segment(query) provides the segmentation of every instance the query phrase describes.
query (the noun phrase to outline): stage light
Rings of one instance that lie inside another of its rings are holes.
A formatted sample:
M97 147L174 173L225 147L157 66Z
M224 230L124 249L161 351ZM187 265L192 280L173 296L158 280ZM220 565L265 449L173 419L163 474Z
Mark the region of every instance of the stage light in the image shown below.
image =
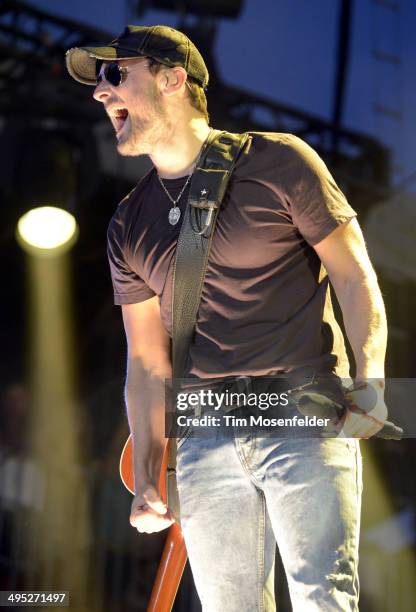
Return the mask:
M52 254L61 253L68 250L74 243L78 235L78 227L74 216L66 210L57 207L49 206L42 206L30 210L19 219L17 226L17 236L19 242L24 249L32 254L35 252L39 254Z
M85 442L85 410L80 399L78 375L77 337L74 316L74 297L71 269L71 253L56 257L26 257L27 296L26 301L26 327L28 335L28 355L27 370L31 394L31 412L29 436L30 456L42 476L43 486L39 495L44 495L42 508L32 520L31 529L25 532L27 539L25 543L31 563L36 569L36 585L71 585L71 603L74 609L96 611L84 599L93 587L88 580L88 570L91 530L88 485L84 467L88 459L88 448Z
M83 149L73 134L54 123L40 125L16 126L11 123L5 136L13 143L9 172L9 181L8 192L15 225L15 235L20 246L31 255L51 257L67 251L74 245L78 236L78 228L75 214L80 201L82 180L81 175L83 156Z

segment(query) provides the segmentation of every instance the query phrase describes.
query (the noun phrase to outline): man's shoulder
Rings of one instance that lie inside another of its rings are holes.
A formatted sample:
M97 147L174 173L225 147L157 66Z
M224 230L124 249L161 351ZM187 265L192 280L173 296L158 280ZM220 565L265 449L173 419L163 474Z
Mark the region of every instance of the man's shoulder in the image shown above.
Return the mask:
M141 196L145 190L153 171L153 168L144 175L139 180L135 186L119 201L109 222L107 234L108 237L114 234L123 234L124 228L128 226L132 215L140 203Z
M275 144L291 145L297 141L305 142L300 138L294 134L287 132L268 132L248 131L248 134L252 137L254 141L267 143L272 145Z
M127 194L117 205L118 209L124 209L130 204L138 198L145 189L154 172L154 168L152 168L141 177L133 188Z
M251 146L257 151L268 151L271 153L278 155L288 155L303 156L308 154L313 151L312 147L305 141L301 138L292 133L274 132L258 132L250 131L248 132L251 137Z
M119 201L113 214L113 218L119 218L129 214L131 211L140 200L141 195L143 194L153 173L154 169L152 167L146 174L142 176L130 191Z
M281 179L287 169L291 174L301 171L305 166L309 166L319 159L317 153L303 140L299 137L291 133L273 132L264 132L248 131L249 137L243 156L241 155L236 169L238 175L257 173L259 172L273 175L277 178L276 171Z

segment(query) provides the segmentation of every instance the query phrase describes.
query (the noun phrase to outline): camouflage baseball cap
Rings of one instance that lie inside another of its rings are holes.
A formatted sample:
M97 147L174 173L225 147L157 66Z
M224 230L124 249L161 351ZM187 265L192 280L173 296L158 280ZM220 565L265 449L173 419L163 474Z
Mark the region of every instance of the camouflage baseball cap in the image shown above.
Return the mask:
M194 79L204 88L208 85L209 75L204 61L198 50L189 38L181 32L170 27L161 25L149 26L140 26L128 25L120 35L106 46L98 47L77 47L69 49L66 54L66 63L68 71L73 78L81 83L89 85L96 85L96 60L112 61L123 59L129 59L142 56L149 57L169 67L182 66L190 77Z

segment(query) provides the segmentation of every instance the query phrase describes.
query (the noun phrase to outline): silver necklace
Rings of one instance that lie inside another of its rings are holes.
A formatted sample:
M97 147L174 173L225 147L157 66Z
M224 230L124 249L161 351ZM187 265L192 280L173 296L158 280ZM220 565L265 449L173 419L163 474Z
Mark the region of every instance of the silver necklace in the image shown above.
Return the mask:
M170 208L168 218L171 225L176 225L180 218L181 214L180 208L177 205L187 186L192 176L192 172L188 177L179 194L176 199L172 198L171 194L169 193L164 184L158 173L157 174L159 182L163 189L165 193L171 202L173 206Z
M180 218L181 214L180 208L177 205L181 198L192 176L193 170L188 177L185 183L176 199L172 198L166 187L163 182L158 173L157 174L158 180L164 191L167 196L172 204L172 206L169 212L168 218L171 225L176 225ZM194 163L194 170L197 165L200 159L209 137L212 131L212 128L210 128L206 139L202 146L195 162Z

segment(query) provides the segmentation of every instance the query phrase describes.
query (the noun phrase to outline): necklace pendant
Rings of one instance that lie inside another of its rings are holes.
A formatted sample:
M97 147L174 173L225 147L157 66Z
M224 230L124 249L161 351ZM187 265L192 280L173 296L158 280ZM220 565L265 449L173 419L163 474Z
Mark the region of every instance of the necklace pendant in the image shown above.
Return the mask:
M174 206L169 210L169 214L168 218L171 225L176 225L179 220L181 213L180 209L178 206Z

